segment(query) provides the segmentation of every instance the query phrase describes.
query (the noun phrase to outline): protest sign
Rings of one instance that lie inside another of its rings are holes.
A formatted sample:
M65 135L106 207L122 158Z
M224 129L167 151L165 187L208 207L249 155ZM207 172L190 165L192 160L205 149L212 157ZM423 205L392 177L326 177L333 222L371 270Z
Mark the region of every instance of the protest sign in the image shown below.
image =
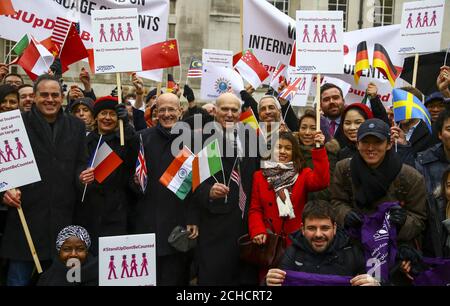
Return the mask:
M93 11L92 18L93 47L94 51L95 73L133 72L142 70L139 30L138 25L138 16L136 7L129 9L122 9L100 10Z
M208 65L210 65L231 68L233 65L233 55L232 51L225 50L221 50L203 49L202 52L202 60L203 66Z
M221 94L228 92L234 92L240 98L240 91L244 90L244 84L242 78L234 69L218 66L210 65L208 66L204 65L203 70L201 84L201 99L206 100L214 100L218 98Z
M287 74L288 82L291 83L296 79L300 77L302 78L299 85L298 90L292 101L290 102L292 106L306 106L307 101L310 90L312 76L307 74L303 74L299 72L294 68L296 67L289 67L288 70Z
M155 234L142 234L138 235L130 235L103 237L99 237L99 286L152 286L156 285L156 253Z
M0 192L32 183L40 181L41 179L29 139L19 110L0 113Z

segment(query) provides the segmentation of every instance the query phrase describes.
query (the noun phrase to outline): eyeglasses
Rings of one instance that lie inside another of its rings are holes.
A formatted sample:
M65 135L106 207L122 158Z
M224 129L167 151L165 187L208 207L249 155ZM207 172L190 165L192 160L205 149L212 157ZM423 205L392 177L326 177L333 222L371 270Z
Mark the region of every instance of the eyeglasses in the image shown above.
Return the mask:
M161 108L157 109L158 114L163 114L167 112L170 114L173 114L177 112L177 109L173 108Z

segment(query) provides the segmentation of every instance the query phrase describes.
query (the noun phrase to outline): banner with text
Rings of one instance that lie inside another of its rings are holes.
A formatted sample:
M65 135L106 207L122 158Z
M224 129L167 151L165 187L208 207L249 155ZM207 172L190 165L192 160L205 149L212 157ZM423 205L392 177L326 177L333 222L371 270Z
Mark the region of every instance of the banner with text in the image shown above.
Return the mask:
M240 91L244 90L244 85L242 77L234 69L230 68L212 65L207 66L203 65L203 72L201 82L201 99L209 101L217 99L222 93L232 92L240 98Z
M290 57L295 39L295 20L285 14L265 0L245 0L243 3L243 40L244 50L250 49L261 62L269 73L274 73L278 61L286 65L289 64ZM267 84L271 81L269 77L264 83Z
M142 71L140 41L138 23L138 16L136 7L129 9L96 10L92 12L92 20L93 42L95 69L95 73L104 73L127 72Z
M298 30L296 34L296 67L299 72L313 74L321 73L336 74L342 74L342 67L344 62L343 45L343 11L296 11L296 29Z
M402 54L432 52L440 51L441 35L444 18L445 0L427 0L425 1L407 2L403 4L403 9L401 23L401 29L399 39L399 47L397 51Z
M155 234L141 234L139 235L130 235L103 237L99 237L99 286L156 286L156 253Z
M233 52L228 50L219 50L207 49L203 49L202 52L202 64L205 65L210 65L223 67L232 68L233 64Z
M10 189L23 186L32 183L40 181L41 179L39 172L29 140L21 115L19 110L0 113L0 193Z
M141 48L148 46L155 43L165 41L168 23L169 5L169 0L123 0L119 1L115 0L97 0L93 1L83 0L35 0L31 1L15 0L11 1L17 14L10 16L0 16L0 38L16 41L20 40L26 33L33 35L36 39L41 40L45 39L51 36L57 16L80 23L80 36L88 49L92 48L92 36L91 15L94 10L100 10L124 8L137 8L139 16L138 21L139 31L141 39ZM144 77L158 81L162 81L162 69L139 73ZM111 35L108 30L107 36Z

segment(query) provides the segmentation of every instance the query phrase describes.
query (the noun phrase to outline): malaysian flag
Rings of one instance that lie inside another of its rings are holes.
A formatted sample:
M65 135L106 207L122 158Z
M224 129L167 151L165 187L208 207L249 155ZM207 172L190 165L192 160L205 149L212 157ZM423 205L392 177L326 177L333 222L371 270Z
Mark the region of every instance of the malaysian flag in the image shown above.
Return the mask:
M136 164L136 169L135 173L138 179L142 192L145 193L145 191L147 184L147 170L143 143L142 139L142 135L140 135L140 144L137 161Z
M201 78L202 76L202 62L199 60L193 57L191 60L187 75L188 78Z
M304 78L302 77L298 77L291 83L280 93L279 97L280 99L289 100L291 101L296 94L299 89L301 83Z
M51 37L52 42L54 42L59 48L62 44L63 45L69 31L71 25L71 21L68 20L60 17L57 17L56 21Z
M242 218L244 218L245 206L247 198L242 186L241 179L239 173L239 172L234 169L233 168L231 175L231 180L236 183L239 187L239 208L241 209L242 213Z

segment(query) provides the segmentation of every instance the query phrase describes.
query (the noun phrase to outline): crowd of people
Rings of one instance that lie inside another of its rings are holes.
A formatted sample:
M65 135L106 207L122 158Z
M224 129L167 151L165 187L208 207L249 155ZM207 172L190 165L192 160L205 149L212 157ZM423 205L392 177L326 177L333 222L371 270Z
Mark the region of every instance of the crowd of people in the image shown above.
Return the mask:
M199 106L188 84L168 94L146 89L142 80L133 73L132 80L134 91L124 94L120 105L116 89L108 96L96 97L88 71L81 69L79 86L73 84L65 94L61 81L50 74L41 75L33 84L25 84L21 76L7 71L0 63L0 113L20 109L42 181L0 193L3 212L0 247L2 283L9 286L46 285L72 285L65 276L71 259L78 258L82 267L82 278L75 285L98 285L98 237L150 233L156 233L156 268L158 285L278 285L294 283L299 274L334 276L336 281L355 286L400 285L413 284L416 277L427 268L423 258L450 258L450 67L443 66L436 81L439 91L427 97L414 87L401 88L425 102L433 123L432 134L421 119L410 119L395 123L391 115L392 109L384 106L377 94L377 86L371 82L366 90L368 103L346 104L341 88L328 82L320 89L320 123L314 110L308 108L298 117L287 100L276 98L282 88L271 89L257 102L253 95L254 88L248 87L239 94L223 93L215 102ZM161 183L160 179L177 155L173 150L184 130L176 127L186 122L192 132L190 137L201 143L200 148L190 147L194 154L211 142L212 136L218 140L221 154L222 173L207 178L183 200ZM369 217L381 209L388 217L387 227L396 250L387 274L377 277L370 274L361 233ZM286 250L280 262L270 267L256 266L240 258L239 238L248 233L253 244L266 245L268 233L281 235ZM89 159L102 139L124 161L99 184ZM178 251L167 241L173 229L181 224L189 233L189 239L197 239L196 247L186 252ZM17 211L22 206L44 273L38 276ZM135 172L141 138L148 172L147 187L142 190ZM257 132L240 123L240 114L250 107L262 128ZM124 123L124 146L120 145L119 120ZM183 110L180 101L182 93L189 105ZM202 126L212 123L213 129L197 128L198 119Z

